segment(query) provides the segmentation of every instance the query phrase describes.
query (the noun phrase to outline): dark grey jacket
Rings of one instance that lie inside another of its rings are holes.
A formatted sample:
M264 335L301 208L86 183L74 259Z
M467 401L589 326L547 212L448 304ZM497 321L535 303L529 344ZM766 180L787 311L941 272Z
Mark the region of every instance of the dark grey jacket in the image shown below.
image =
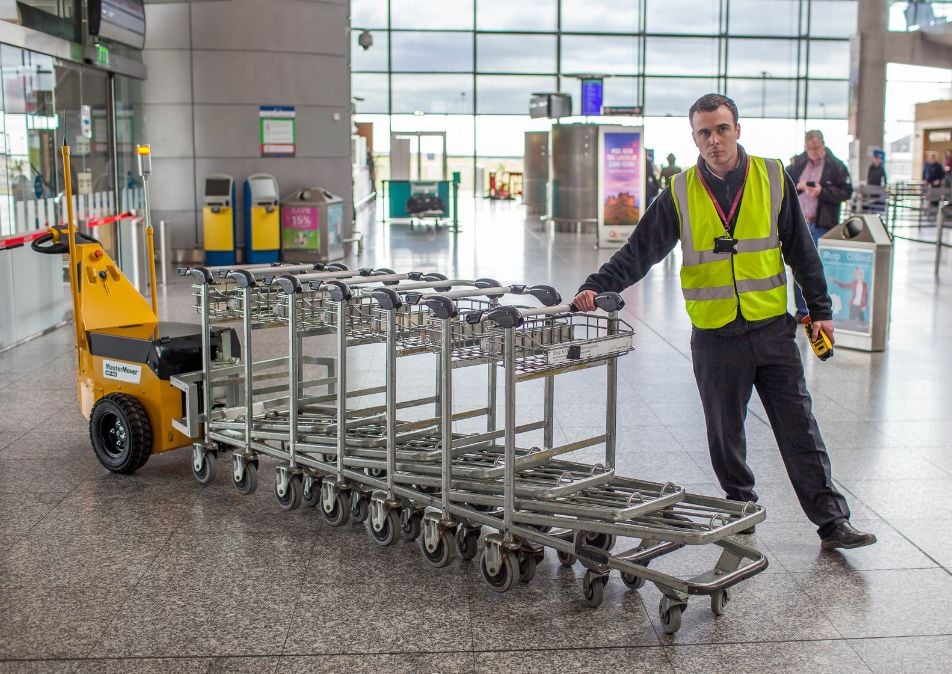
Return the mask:
M845 165L827 149L826 156L820 182L822 189L819 195L815 225L819 228L828 229L840 223L840 205L851 197L853 189L849 173ZM799 155L788 173L795 184L799 181L808 161L808 156L804 153Z

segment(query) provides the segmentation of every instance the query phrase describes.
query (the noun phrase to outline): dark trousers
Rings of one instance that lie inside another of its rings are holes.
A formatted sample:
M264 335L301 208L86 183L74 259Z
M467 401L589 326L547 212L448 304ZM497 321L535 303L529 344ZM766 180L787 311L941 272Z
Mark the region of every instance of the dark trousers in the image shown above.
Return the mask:
M722 336L713 331L694 329L691 341L694 371L705 415L709 447L713 468L728 499L757 501L754 476L746 461L745 419L752 390L756 388L766 411L788 474L803 510L822 536L830 532L837 522L850 516L846 500L833 484L829 457L812 411L812 402L806 387L801 358L796 342L797 323L788 313L778 320L736 336Z

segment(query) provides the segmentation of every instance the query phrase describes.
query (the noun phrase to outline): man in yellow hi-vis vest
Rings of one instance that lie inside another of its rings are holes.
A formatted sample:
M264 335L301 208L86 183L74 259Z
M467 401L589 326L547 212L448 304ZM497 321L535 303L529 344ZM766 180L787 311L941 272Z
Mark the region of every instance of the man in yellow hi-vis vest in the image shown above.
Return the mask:
M665 258L678 242L682 249L681 285L686 308L693 326L691 343L694 372L704 410L710 454L715 472L728 499L757 501L753 474L746 461L745 419L752 390L756 388L768 416L785 465L803 510L817 527L823 549L860 547L877 542L875 536L852 527L847 502L832 482L829 458L813 413L796 339L797 323L787 310L787 264L801 287L813 320L814 340L821 328L833 340L831 303L819 257L799 205L794 185L778 160L749 156L737 142L740 135L737 107L729 97L709 93L696 101L689 110L692 136L700 154L696 165L675 176L670 184L648 208L626 244L581 286L574 302L580 310L594 311L594 295L606 291L620 292L643 278L651 266Z

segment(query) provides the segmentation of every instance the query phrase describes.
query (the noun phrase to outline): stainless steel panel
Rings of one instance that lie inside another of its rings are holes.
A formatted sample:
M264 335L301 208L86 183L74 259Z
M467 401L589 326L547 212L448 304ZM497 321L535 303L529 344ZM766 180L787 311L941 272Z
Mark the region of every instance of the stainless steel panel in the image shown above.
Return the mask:
M582 222L594 220L597 216L597 125L554 125L552 129L552 146L550 186L550 216L557 221L572 222Z
M543 212L546 208L546 190L549 174L549 133L544 131L525 132L524 169L524 195L523 199L529 213L537 214Z

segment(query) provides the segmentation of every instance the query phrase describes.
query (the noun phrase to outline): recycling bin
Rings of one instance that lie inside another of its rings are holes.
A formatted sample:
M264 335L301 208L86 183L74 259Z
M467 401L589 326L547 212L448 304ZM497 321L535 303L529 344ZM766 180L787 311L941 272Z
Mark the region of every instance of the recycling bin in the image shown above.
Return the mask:
M879 214L856 214L829 230L817 243L832 301L836 346L868 351L884 351L888 338L890 312L893 241Z
M343 229L344 211L344 203L341 197L319 187L312 187L293 192L282 199L281 206L281 227L282 259L286 261L308 262L337 260L344 257Z

